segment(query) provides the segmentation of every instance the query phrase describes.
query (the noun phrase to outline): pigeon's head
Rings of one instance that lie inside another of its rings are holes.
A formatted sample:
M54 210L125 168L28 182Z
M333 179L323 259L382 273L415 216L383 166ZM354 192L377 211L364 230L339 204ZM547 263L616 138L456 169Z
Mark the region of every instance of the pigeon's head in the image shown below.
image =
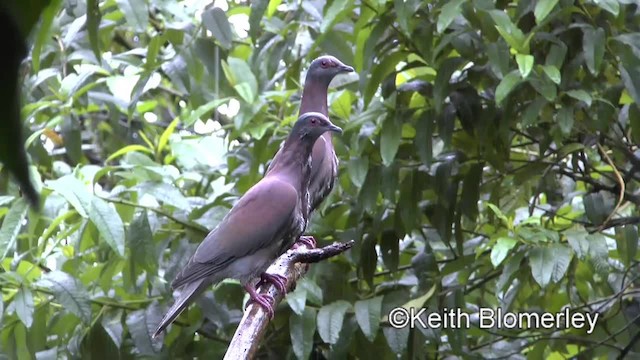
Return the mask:
M334 56L325 55L319 57L312 61L307 74L307 79L314 78L319 80L323 80L328 84L337 74L353 72L354 68L343 63Z
M300 116L294 125L292 132L292 135L296 136L300 139L313 143L324 133L328 131L342 133L342 129L334 124L323 114L316 112L306 112Z

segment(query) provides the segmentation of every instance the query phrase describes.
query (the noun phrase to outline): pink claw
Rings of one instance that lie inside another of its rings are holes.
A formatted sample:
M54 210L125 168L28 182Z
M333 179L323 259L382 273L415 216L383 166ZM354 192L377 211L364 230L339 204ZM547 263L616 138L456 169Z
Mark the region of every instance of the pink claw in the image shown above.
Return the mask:
M315 248L317 244L316 239L312 236L300 236L299 238L293 246L297 248L298 246L305 245L311 249Z
M263 284L271 283L275 286L277 290L283 294L283 295L287 293L286 287L287 277L277 274L270 274L265 272L261 274L260 279L256 286L256 289L260 287Z
M261 306L268 315L270 319L274 319L274 310L273 305L275 301L271 295L258 293L251 283L244 286L245 290L249 293L250 297L250 301L255 302Z

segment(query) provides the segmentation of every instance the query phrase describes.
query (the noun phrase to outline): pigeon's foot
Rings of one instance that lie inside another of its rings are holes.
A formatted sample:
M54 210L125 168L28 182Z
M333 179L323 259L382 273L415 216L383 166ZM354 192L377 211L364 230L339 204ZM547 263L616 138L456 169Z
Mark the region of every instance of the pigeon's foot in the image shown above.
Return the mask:
M265 272L261 274L260 279L256 286L256 290L259 287L264 284L270 283L274 285L278 291L284 295L287 293L286 287L287 277L277 274L270 274Z
M299 238L294 245L294 249L302 245L305 245L311 249L316 248L317 243L314 237L312 236L300 236Z
M268 315L270 319L274 319L274 310L273 305L275 302L274 298L271 295L258 293L251 283L244 286L245 290L249 293L250 297L250 302L253 301L260 305Z

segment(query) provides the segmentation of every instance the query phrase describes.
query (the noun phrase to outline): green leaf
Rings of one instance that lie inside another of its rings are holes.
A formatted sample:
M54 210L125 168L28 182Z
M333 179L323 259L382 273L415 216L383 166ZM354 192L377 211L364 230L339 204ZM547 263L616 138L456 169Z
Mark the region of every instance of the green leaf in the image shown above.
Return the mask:
M581 90L570 90L566 92L567 95L577 100L582 101L589 107L590 107L592 103L592 99L591 95L584 90L579 89Z
M324 306L319 311L317 317L317 325L318 331L322 339L326 343L333 344L337 343L343 325L344 317L347 311L352 305L348 302L343 300L339 300Z
M320 32L325 33L332 28L335 23L341 21L347 15L352 12L353 8L353 0L334 0L329 6L326 11L322 19L322 22L320 26Z
M225 13L220 7L211 7L203 12L202 17L202 21L204 25L213 35L219 42L222 47L226 49L231 48L233 39L232 34L231 26Z
M347 171L351 180L353 184L360 188L362 187L365 180L368 172L369 162L369 158L365 156L361 156L359 157L355 157L350 159L347 167Z
M407 54L403 52L394 52L394 53L386 55L379 64L374 66L371 70L371 76L367 83L364 93L364 102L365 106L369 106L371 100L378 89L380 84L386 76L395 71L396 65L401 61L406 59Z
M534 62L534 58L532 55L516 54L516 61L518 65L520 73L521 74L523 79L526 79L530 73L533 68Z
M488 203L487 206L490 210L491 209L494 214L502 221L503 225L508 226L509 226L510 222L507 217L503 214L501 210L496 206L494 204Z
M18 317L25 327L30 328L33 322L33 316L35 308L34 305L33 295L30 289L23 286L21 286L16 294L14 298L15 311Z
M19 198L12 206L2 221L2 225L0 228L0 260L6 258L10 250L13 248L28 211L28 205L25 199Z
M552 65L543 65L542 68L544 72L550 80L552 80L554 83L559 85L561 82L561 74L558 68Z
M496 243L493 247L490 255L492 264L494 267L498 267L507 256L510 250L517 244L517 240L513 238L509 237L499 237Z
M533 77L528 79L528 81L537 92L550 102L556 101L557 93L557 88L555 84L545 77L539 78L537 77L533 78Z
M555 282L561 280L567 270L572 257L571 250L566 246L559 244L554 244L550 246L538 247L531 250L529 256L529 261L533 277L540 286L544 288L553 280Z
M221 105L229 101L229 98L221 98L223 99L218 99L208 102L205 104L200 106L196 109L190 112L190 113L184 120L184 126L192 126L197 120L201 119L201 117L215 109Z
M256 1L252 1L250 5L251 10L249 17L249 23L250 27L249 30L249 34L253 42L253 43L257 43L256 39L258 38L259 33L262 29L260 28L260 24L262 19L269 4L269 0L258 0Z
M225 75L230 83L242 98L249 103L252 103L255 99L258 93L258 84L256 78L248 64L242 59L233 57L229 57L227 61L222 63Z
M573 127L574 119L573 107L564 107L558 110L557 117L557 122L559 127L561 131L565 136L570 134Z
M619 55L622 60L619 65L619 69L624 85L636 104L640 104L640 59L634 55L628 47L622 47L621 51Z
M91 306L89 300L89 296L86 290L79 281L68 274L64 272L55 270L46 274L38 281L39 285L47 288L53 293L56 300L62 305L62 309L76 315L84 324L89 324L92 318Z
M160 202L171 205L182 210L190 210L191 206L185 196L181 193L179 189L172 185L164 182L155 182L147 181L140 184L136 187L141 194L148 194L154 197Z
M437 21L437 33L443 33L448 27L455 18L461 14L461 6L466 0L452 0L447 2L443 5Z
M177 127L179 120L179 118L175 118L167 127L160 137L159 142L158 140L157 152L160 153L163 151L167 144L169 140L169 138L174 132L176 127Z
M145 31L148 25L149 10L147 4L145 0L116 0L116 2L123 13L128 24L132 26L135 32L141 33Z
M639 239L638 235L638 231L635 225L629 224L622 227L616 227L616 237L617 249L618 255L622 261L626 265L624 266L629 266L634 260L637 252Z
M62 2L61 0L52 0L46 8L42 12L40 19L40 23L31 52L31 59L33 67L33 71L37 74L40 70L40 58L44 44L48 40L51 35L50 30L54 19Z
M289 317L289 322L291 343L294 353L298 359L308 359L313 348L313 340L316 328L316 310L310 307L306 307L303 314L301 315L294 314Z
M499 33L509 45L519 53L529 53L529 44L522 31L514 24L506 13L502 10L491 10L489 13L494 22Z
M307 291L303 287L297 286L295 290L286 294L286 298L287 302L294 313L300 316L304 314L305 310Z
M388 230L383 231L380 237L380 250L382 254L383 261L385 265L388 269L392 271L396 271L399 263L399 243L400 239L394 230L390 230L386 229Z
M393 163L402 139L402 127L395 117L391 115L385 118L383 122L381 131L380 148L383 163L386 167Z
M592 27L583 27L583 50L586 64L589 70L594 76L598 75L600 67L602 63L605 51L605 32L603 28L599 27L595 29Z
M92 195L86 190L86 186L79 180L72 175L67 175L56 180L47 182L47 186L64 197L75 209L81 216L87 218L91 207L91 203Z
M380 323L383 297L381 295L373 298L364 300L356 301L354 305L355 315L357 322L364 334L370 342L374 341L378 331Z
M619 0L594 0L594 3L601 8L606 11L617 17L620 9Z
M536 23L539 24L544 20L557 4L559 0L538 0L535 7L534 11L534 15L536 19Z
M99 37L99 28L101 20L101 14L98 0L87 0L87 16L86 25L88 33L89 40L91 48L98 62L101 63L102 56L101 53Z
M483 172L483 163L476 163L471 167L465 176L463 182L463 188L461 198L461 211L470 221L475 221L478 215L478 203L480 195L480 188Z
M497 104L501 104L502 102L509 94L515 87L523 81L520 72L514 70L505 76L497 86L495 96L495 100Z
M407 343L409 338L410 330L409 326L408 326L398 329L391 327L383 327L383 332L386 340L393 353L400 354L404 353L407 347Z
M138 264L150 273L155 273L157 268L157 261L156 256L157 254L153 240L153 234L152 234L148 219L147 212L143 210L135 216L128 229L127 234L127 244L131 252L130 259L134 264Z
M89 218L97 228L101 236L107 243L120 257L124 257L124 247L125 239L124 226L120 216L112 205L97 197L93 197L91 200L91 206L88 213Z
M162 347L162 342L153 340L152 335L154 332L156 327L162 318L162 314L156 302L152 304L152 305L146 308L131 312L127 316L126 323L136 348L139 354L152 356L158 353Z

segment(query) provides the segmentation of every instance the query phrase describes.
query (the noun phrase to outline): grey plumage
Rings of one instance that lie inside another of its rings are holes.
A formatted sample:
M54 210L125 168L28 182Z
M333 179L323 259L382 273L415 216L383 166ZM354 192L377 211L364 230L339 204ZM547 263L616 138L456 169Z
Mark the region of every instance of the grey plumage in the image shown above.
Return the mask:
M249 293L252 299L262 305L272 315L269 296L256 293L252 280L261 275L273 261L293 244L306 228L309 212L309 196L308 191L311 170L310 157L313 145L320 135L326 131L341 132L341 129L332 124L327 117L319 113L306 113L299 117L284 145L274 159L265 177L244 194L216 228L209 233L172 283L174 289L182 287L182 291L159 325L154 336L163 331L193 300L197 296L210 286L226 278L238 279Z

